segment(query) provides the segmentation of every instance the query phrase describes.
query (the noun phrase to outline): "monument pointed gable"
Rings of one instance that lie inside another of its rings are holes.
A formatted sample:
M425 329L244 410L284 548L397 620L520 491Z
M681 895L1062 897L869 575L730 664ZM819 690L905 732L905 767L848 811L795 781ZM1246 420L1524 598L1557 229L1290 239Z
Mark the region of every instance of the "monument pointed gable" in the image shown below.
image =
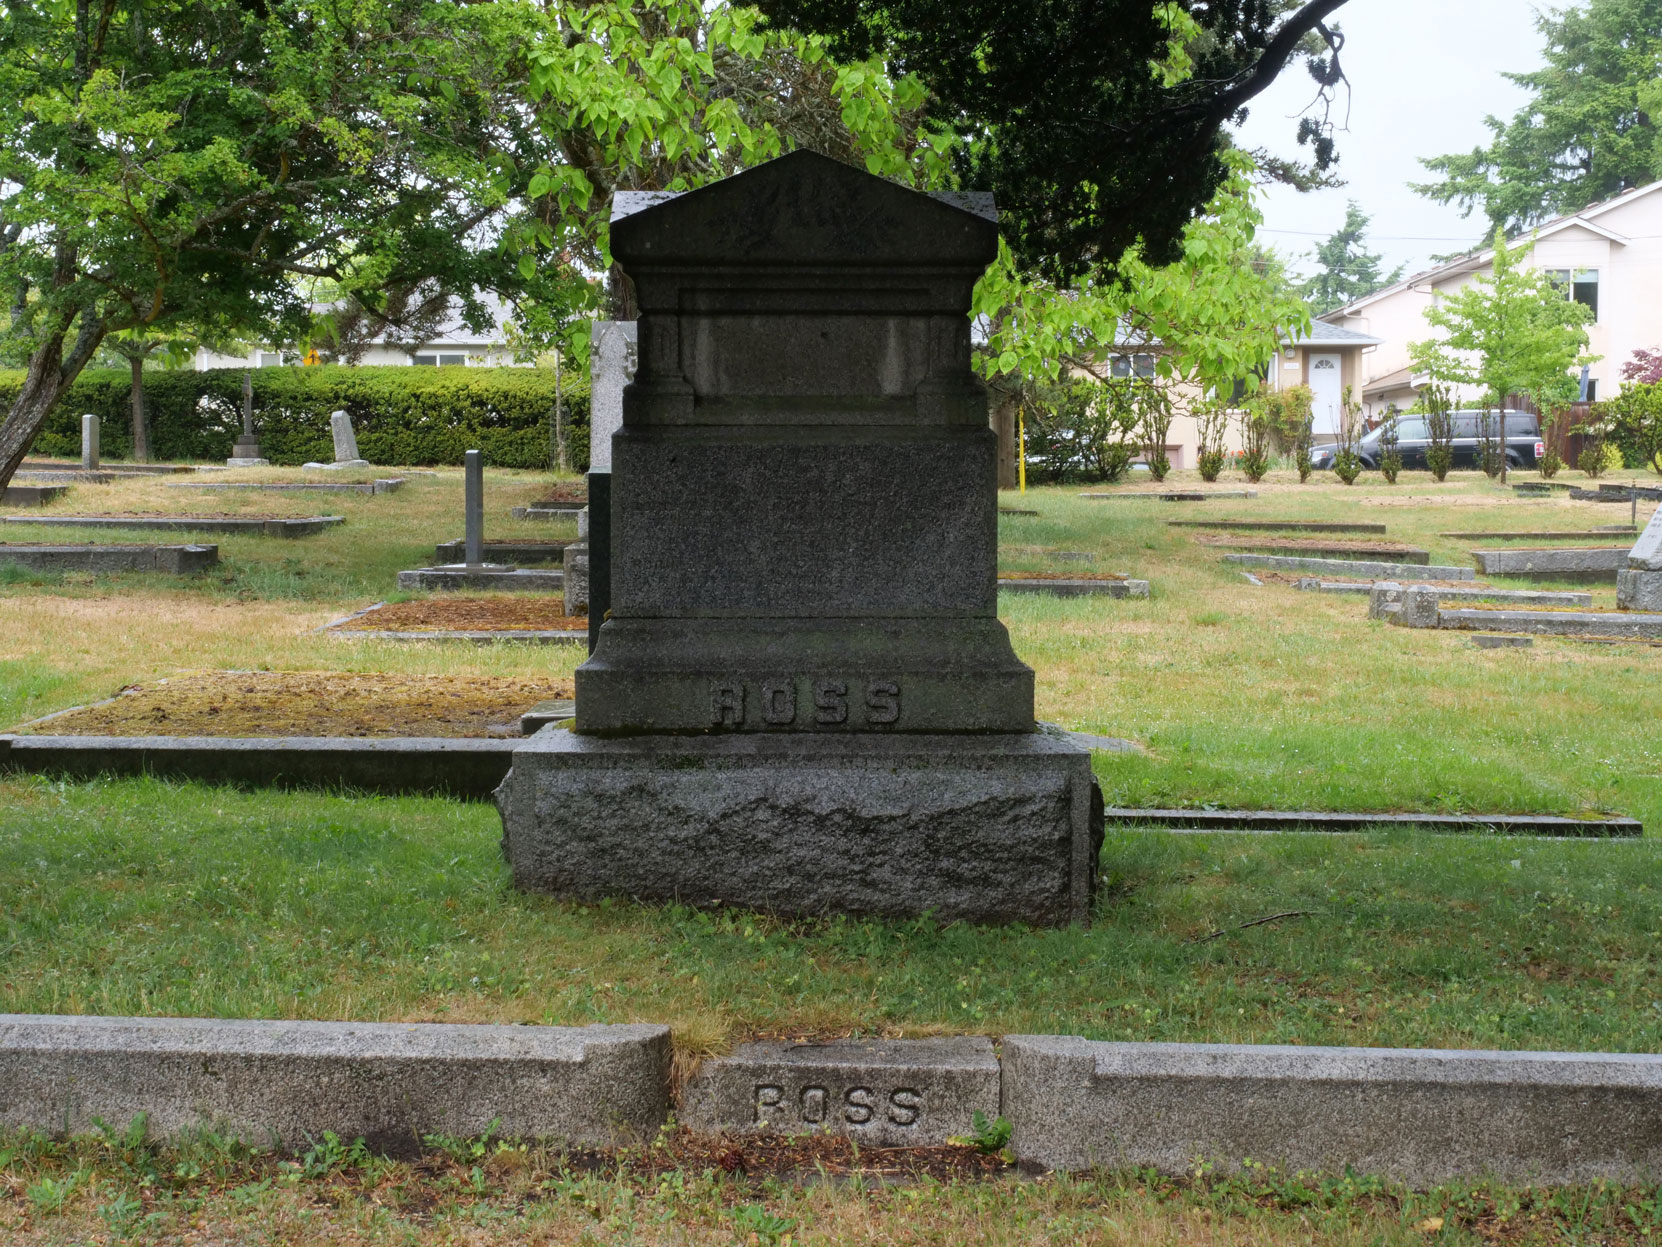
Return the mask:
M875 177L861 170L810 151L797 151L689 193L618 192L613 199L612 251L623 263L651 264L664 251L664 239L672 236L676 264L714 262L771 265L909 264L927 256L930 263L986 265L996 255L997 227L991 196L984 193L924 194Z

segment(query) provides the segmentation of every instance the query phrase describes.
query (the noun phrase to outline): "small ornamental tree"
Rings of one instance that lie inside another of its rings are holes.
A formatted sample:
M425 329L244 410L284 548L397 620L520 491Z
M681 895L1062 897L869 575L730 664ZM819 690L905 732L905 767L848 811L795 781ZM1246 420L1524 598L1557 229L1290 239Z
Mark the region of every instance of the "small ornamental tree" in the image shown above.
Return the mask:
M1604 405L1608 410L1615 442L1633 452L1643 465L1662 474L1662 382L1648 383L1629 381L1624 383L1618 395Z
M1354 400L1353 387L1346 385L1342 392L1336 440L1337 446L1333 466L1334 473L1348 486L1353 485L1363 469L1357 448L1362 432L1360 405Z
M1225 440L1229 423L1229 412L1222 400L1210 399L1196 405L1195 414L1198 431L1197 467L1204 481L1216 482L1225 463Z
M1591 309L1573 299L1545 273L1520 267L1530 244L1509 247L1498 228L1493 239L1492 273L1480 275L1424 312L1427 324L1444 332L1441 338L1410 343L1410 354L1417 368L1445 382L1479 387L1484 405L1499 411L1495 433L1502 449L1507 439L1505 404L1511 395L1555 393L1572 370L1596 359L1583 353L1589 339L1584 326L1592 317ZM1507 459L1503 450L1499 459L1500 478L1505 481Z
M1382 428L1380 437L1381 455L1379 466L1381 473L1389 484L1396 484L1403 465L1398 427L1398 414L1393 410L1387 417Z
M1454 402L1452 392L1447 384L1433 381L1421 392L1418 408L1426 414L1428 430L1427 465L1436 481L1443 482L1453 465L1454 417Z

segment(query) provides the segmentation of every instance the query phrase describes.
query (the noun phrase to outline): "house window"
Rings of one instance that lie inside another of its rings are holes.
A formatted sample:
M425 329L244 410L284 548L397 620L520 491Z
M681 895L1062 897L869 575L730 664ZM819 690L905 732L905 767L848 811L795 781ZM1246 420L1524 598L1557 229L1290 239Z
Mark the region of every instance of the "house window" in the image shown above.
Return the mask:
M413 355L413 364L417 366L466 366L466 353L421 353Z
M1592 311L1592 318L1596 323L1598 315L1598 293L1599 277L1597 269L1547 269L1546 274L1553 283L1565 292L1567 298L1582 303Z
M1153 354L1139 353L1134 355L1113 355L1109 357L1112 375L1117 378L1125 378L1133 376L1146 379L1155 376L1155 363Z
M1586 384L1586 402L1597 402L1597 380L1590 378Z
M284 361L280 352L259 352L258 367L263 368L278 367L283 365Z

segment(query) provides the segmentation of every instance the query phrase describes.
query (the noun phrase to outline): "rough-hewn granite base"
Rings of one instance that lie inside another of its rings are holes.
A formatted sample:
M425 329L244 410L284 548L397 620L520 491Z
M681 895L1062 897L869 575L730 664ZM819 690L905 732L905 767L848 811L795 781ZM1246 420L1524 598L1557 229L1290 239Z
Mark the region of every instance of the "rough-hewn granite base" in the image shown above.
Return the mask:
M599 738L548 727L521 745L496 799L504 821L504 847L518 887L578 899L617 895L704 905L720 902L791 914L851 913L1050 926L1089 921L1102 836L1102 805L1087 751L1054 727L1027 734L835 736L773 734Z
M990 1041L979 1035L907 1040L851 1039L823 1042L766 1041L741 1045L732 1055L706 1061L684 1091L678 1120L699 1132L795 1134L824 1132L851 1137L864 1147L904 1147L940 1145L954 1137L974 1134L974 1112L994 1120L1000 1113L1000 1066Z
M1620 609L1624 610L1662 613L1662 571L1649 571L1627 568L1618 572L1617 604Z
M42 1130L55 1135L90 1132L100 1118L119 1131L142 1113L151 1137L172 1137L211 1127L258 1145L303 1146L327 1130L393 1153L418 1151L426 1134L546 1137L602 1147L648 1137L666 1119L670 1035L661 1024L568 1027L0 1015L0 1128Z
M1245 1160L1325 1172L1352 1170L1421 1185L1489 1173L1512 1182L1578 1182L1598 1179L1653 1180L1662 1169L1662 1056L1094 1042L1065 1036L1007 1036L1003 1043L1003 1101L1017 1159L1026 1165L1059 1169L1154 1167L1169 1173L1189 1172L1198 1157L1235 1169Z

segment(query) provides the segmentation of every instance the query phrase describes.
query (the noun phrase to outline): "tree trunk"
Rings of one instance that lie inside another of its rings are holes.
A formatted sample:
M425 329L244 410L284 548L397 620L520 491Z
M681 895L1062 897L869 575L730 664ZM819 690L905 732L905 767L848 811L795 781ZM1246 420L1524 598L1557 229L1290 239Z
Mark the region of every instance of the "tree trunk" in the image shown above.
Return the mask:
M82 316L80 329L67 361L64 355L64 340L72 323L72 317L65 317L31 357L22 387L0 426L0 491L5 488L28 452L45 420L63 392L76 378L106 336L106 324L99 318Z
M62 373L62 335L50 339L38 349L30 359L23 385L0 426L0 490L4 489L31 447L47 416L54 406L65 384Z
M132 458L135 463L146 464L150 462L150 447L145 408L142 372L143 364L142 357L132 355L129 359L131 371Z

